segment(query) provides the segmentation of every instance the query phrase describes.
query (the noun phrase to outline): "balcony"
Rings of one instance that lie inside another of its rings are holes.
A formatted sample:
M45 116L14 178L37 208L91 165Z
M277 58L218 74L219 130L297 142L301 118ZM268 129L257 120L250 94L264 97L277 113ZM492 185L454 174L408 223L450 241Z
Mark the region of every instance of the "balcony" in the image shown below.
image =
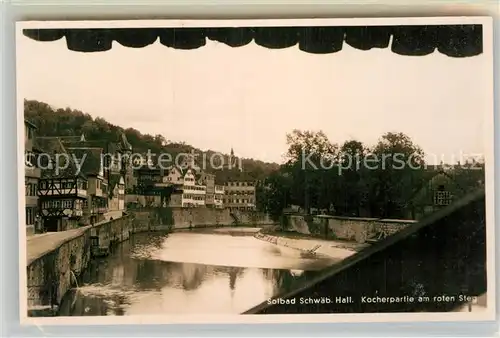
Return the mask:
M77 191L77 196L80 197L87 197L87 190L84 188L78 188Z

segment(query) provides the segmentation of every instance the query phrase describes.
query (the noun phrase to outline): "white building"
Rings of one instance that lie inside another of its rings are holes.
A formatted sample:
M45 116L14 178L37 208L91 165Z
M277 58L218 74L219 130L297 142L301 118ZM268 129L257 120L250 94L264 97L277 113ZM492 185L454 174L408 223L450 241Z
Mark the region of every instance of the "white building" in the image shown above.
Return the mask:
M109 211L124 211L125 207L125 182L123 176L114 174L110 180L109 186L111 190L108 195L109 201Z
M182 200L182 207L194 207L205 206L206 186L198 184L197 183L195 174L193 170L187 169L184 176Z

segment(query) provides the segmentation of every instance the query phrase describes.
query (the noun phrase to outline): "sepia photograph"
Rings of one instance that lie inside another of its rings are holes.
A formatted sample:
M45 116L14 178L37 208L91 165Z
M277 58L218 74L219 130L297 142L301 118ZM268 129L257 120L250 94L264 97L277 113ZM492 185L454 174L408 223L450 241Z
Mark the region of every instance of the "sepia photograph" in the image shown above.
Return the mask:
M255 322L458 321L495 319L493 161L493 66L492 19L487 17L451 17L443 18L237 20L35 21L17 22L16 58L19 170L20 314L23 322L59 324L119 324L142 323Z

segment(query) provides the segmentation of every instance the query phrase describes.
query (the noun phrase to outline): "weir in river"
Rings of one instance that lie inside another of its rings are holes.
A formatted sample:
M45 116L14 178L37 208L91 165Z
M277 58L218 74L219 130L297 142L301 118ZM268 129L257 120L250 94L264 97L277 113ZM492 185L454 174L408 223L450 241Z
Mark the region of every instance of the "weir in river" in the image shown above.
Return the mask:
M341 260L329 257L306 257L298 250L279 246L255 238L252 232L244 233L221 233L206 231L189 231L168 234L154 233L145 233L132 235L129 240L119 244L108 257L94 260L82 276L78 288L70 290L61 302L58 313L59 316L86 316L172 314L176 313L193 314L234 314L241 313L252 307L317 275L318 271Z

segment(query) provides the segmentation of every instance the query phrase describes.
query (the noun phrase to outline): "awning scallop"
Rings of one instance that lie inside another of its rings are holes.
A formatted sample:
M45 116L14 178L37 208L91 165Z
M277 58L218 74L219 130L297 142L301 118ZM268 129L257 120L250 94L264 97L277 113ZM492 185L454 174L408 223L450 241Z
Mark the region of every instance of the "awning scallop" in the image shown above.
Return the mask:
M126 47L141 48L158 42L167 47L186 50L200 48L206 45L207 40L217 41L236 48L254 42L258 45L268 49L297 48L306 53L325 54L340 52L345 44L360 50L369 50L373 48L390 48L394 53L410 56L423 56L437 51L451 57L469 57L481 54L483 50L482 25L417 25L415 26L366 26L326 27L237 27L215 28L123 28L101 29L25 29L23 32L25 36L38 41L49 42L65 38L69 49L76 52L104 52L111 49L114 41Z

